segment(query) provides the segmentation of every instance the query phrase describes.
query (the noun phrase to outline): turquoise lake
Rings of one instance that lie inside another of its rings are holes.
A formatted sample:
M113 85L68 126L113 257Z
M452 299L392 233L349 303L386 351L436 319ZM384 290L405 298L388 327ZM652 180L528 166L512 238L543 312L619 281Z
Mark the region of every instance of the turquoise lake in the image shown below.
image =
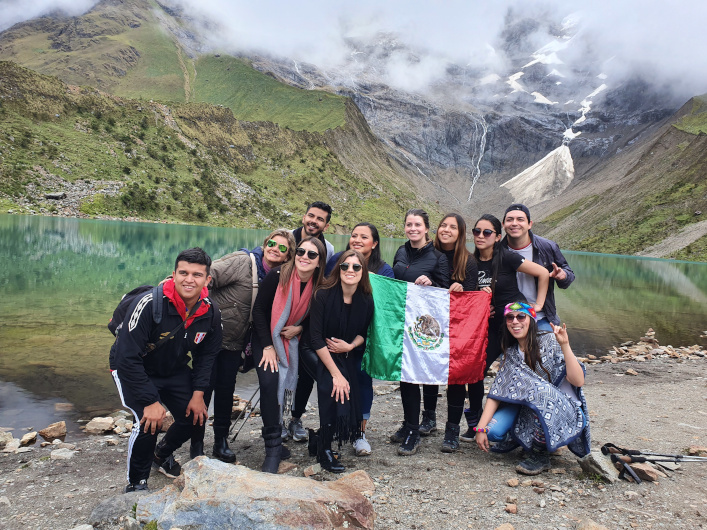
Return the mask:
M156 283L172 271L177 253L186 247L201 246L215 259L236 249L260 245L269 231L28 216L1 215L0 220L0 283L3 295L0 299L0 427L44 427L49 421L87 417L118 408L120 403L108 370L108 353L113 337L105 326L121 296L136 285ZM661 344L679 346L706 343L698 337L707 329L707 264L585 253L565 252L577 279L568 290L555 289L559 316L567 323L572 346L577 354L602 353L616 343L640 338L650 326ZM383 240L382 252L388 263L403 240ZM348 236L327 236L339 251L344 249ZM75 407L71 413L56 410L56 403L71 403Z

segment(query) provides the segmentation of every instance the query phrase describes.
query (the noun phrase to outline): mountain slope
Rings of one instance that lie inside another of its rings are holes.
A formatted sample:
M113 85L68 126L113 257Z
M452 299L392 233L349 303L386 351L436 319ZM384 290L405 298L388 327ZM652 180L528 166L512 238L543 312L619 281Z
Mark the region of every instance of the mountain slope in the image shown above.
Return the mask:
M703 97L690 100L647 141L633 146L570 187L561 198L541 205L538 209L540 222L537 227L540 233L558 241L566 249L623 254L633 254L648 248L690 226L705 220L707 209L707 135L699 129L707 122ZM694 232L677 250L672 246L665 257L707 261L707 247L704 226L701 231ZM681 129L694 130L696 134Z
M244 227L297 226L303 207L314 199L328 201L334 209L333 226L344 232L363 218L377 224L384 235L398 234L405 209L422 204L438 215L435 204L425 205L383 152L353 103L345 104L345 126L327 130L325 134L290 130L269 122L246 122L237 120L229 108L198 103L168 105L117 97L89 88L66 85L54 77L41 75L9 62L0 62L0 193L4 194L3 209L52 213L126 217ZM67 198L59 201L45 199L45 192L64 192ZM354 172L347 169L342 161L358 169ZM365 176L357 170L366 167Z

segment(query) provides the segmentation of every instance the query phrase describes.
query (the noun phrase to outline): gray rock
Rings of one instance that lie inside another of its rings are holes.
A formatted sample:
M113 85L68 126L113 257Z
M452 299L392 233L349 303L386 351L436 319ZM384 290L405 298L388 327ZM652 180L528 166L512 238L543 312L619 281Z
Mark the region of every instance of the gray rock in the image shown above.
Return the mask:
M49 193L45 194L45 198L47 199L54 200L58 200L65 199L67 195L63 192L52 192L54 193Z
M15 453L20 446L20 439L14 438L5 444L5 446L2 452L11 453Z
M123 530L141 530L142 526L137 520L131 517L127 516L122 522L122 526Z
M69 530L94 530L94 528L92 525L88 524L81 524Z
M72 458L77 452L66 448L58 448L60 449L53 450L50 454L51 460L68 460Z
M350 527L372 529L375 515L371 502L361 492L374 490L374 484L364 471L357 471L332 482L321 482L301 477L261 473L241 466L228 464L204 457L199 457L185 464L180 480L157 493L138 499L137 520L144 524L156 519L158 528L169 529L175 527L195 529L226 528L254 529L258 528L279 529L310 527L333 528Z
M609 459L599 451L591 451L589 454L578 460L581 467L584 471L590 474L598 474L604 479L611 483L617 483L619 474Z
M0 432L0 449L5 448L7 444L8 443L12 441L14 437L13 436L11 432Z
M103 434L111 431L114 427L114 419L111 417L94 417L86 426L84 432L87 434Z
M120 517L124 517L131 513L133 507L141 497L147 495L150 491L138 491L114 496L101 501L92 511L88 519L88 523L93 526L107 523L112 524L117 523Z

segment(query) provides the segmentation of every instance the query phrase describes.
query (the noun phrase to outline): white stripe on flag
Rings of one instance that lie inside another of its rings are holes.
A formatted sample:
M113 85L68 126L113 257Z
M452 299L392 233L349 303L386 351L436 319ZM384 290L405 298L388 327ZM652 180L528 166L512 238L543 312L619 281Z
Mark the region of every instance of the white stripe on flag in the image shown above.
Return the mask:
M449 372L449 292L445 289L408 284L403 345L401 381L424 384L447 384Z

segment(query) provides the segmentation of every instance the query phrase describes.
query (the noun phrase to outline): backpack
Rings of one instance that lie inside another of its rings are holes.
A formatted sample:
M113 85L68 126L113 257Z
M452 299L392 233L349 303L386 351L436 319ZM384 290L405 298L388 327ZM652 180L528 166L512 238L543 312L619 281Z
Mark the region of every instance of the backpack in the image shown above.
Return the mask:
M136 299L141 297L149 291L153 291L153 300L157 300L161 301L163 296L163 290L162 286L142 285L123 295L119 303L115 309L111 318L107 326L113 335L117 337L127 314L128 309ZM153 319L156 324L160 323L162 319L162 315L163 303L153 303L152 309L153 313Z

